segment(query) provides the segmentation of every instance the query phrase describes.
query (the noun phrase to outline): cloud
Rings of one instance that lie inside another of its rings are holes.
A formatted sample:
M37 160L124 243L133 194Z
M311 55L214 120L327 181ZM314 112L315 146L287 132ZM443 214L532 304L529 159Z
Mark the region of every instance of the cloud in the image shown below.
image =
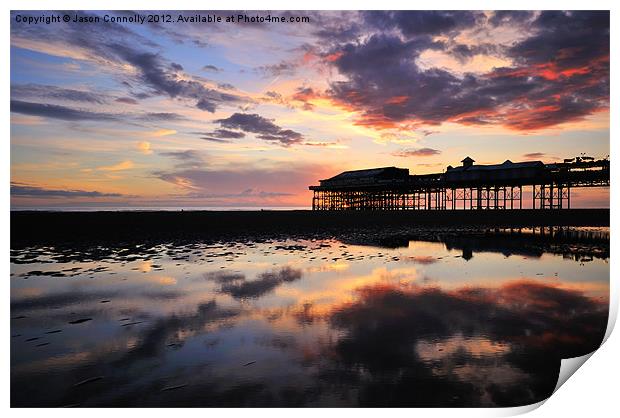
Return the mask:
M174 98L192 99L196 101L196 108L213 113L220 104L234 104L248 101L239 96L228 93L221 93L214 89L205 86L202 82L184 75L182 67L175 63L166 62L159 54L136 50L123 44L117 44L110 46L115 54L138 70L138 79L150 89L152 94L165 95Z
M287 105L288 103L287 102L281 94L275 91L266 91L262 100L263 100L267 102L271 102L274 103Z
M47 85L34 84L20 84L11 86L11 97L29 98L46 99L53 99L65 101L82 102L97 104L102 104L106 103L108 98L105 94L81 90L70 89Z
M291 109L297 109L299 108L308 111L314 110L315 106L310 100L322 98L323 96L319 91L311 87L305 86L301 86L296 88L295 92L291 95L286 97L275 91L269 91L265 92L263 97L261 97L261 101L285 106Z
M479 55L486 56L501 56L504 49L498 45L489 43L485 43L474 45L468 45L455 43L454 45L447 45L445 51L460 63L465 64L474 57Z
M305 141L301 144L305 146L316 147L334 149L346 149L350 148L346 145L339 142L341 141L330 142L316 141Z
M112 172L119 171L123 171L128 170L134 167L134 163L130 160L126 160L113 165L105 166L100 166L96 168L96 170L101 171L108 171Z
M310 87L299 87L296 91L291 98L293 101L297 101L302 103L302 108L309 111L313 110L315 106L309 101L313 99L320 98L321 94Z
M159 155L170 158L176 161L175 168L179 169L184 168L202 168L205 164L203 156L199 151L193 150L185 150L181 151L172 151L160 152Z
M84 120L97 121L114 121L119 119L119 116L113 114L74 109L59 105L34 103L15 100L11 100L11 112L62 120L69 121L80 121Z
M272 120L263 117L257 114L236 113L225 119L218 119L213 122L218 123L224 128L241 130L245 132L257 134L257 138L269 141L279 142L282 146L288 146L299 143L303 140L303 135L290 129L283 129L275 124Z
M547 154L546 153L538 152L534 152L532 153L528 153L523 155L524 158L531 159L541 159L545 157L546 157Z
M422 148L418 149L403 149L396 151L392 153L393 156L402 157L427 157L441 154L440 150L429 148Z
M236 90L236 87L233 85L229 83L218 83L218 88L225 90Z
M291 193L279 192L273 192L249 188L237 193L209 193L197 191L193 191L189 193L181 195L178 197L197 199L220 199L243 198L257 198L262 200L267 199L282 197L295 196Z
M185 72L183 66L167 59L159 53L163 49L150 38L142 36L125 25L103 21L95 27L85 29L82 24L68 23L61 28L39 27L35 30L29 30L22 25L11 25L11 39L12 45L31 49L48 54L71 58L75 60L86 61L112 72L126 85L137 90L133 95L138 98L162 95L175 99L194 101L199 109L211 112L221 105L245 103L252 100L248 98L211 88L208 83ZM191 39L192 35L187 33L179 34L169 27L153 24L148 26L172 38L176 42ZM73 13L86 18L101 16L97 13L78 11ZM23 11L19 14L37 16L34 12ZM124 11L115 14L124 15ZM199 39L193 39L195 45Z
M346 16L347 20L339 19L334 19L333 21L323 22L317 26L318 30L313 34L316 36L322 41L326 42L335 43L348 42L356 39L363 31L363 26L361 22L357 22L352 16Z
M520 63L528 65L537 64L553 64L559 70L589 66L602 57L609 58L609 33L610 15L608 11L542 11L533 23L534 35L510 47L509 54Z
M337 105L358 113L357 124L377 129L397 128L406 129L452 122L468 125L498 125L519 131L533 131L584 118L609 107L609 12L542 12L534 20L532 15L512 16L505 14L495 19L497 24L514 18L529 28L523 33L532 33L507 46L485 43L463 45L453 42L453 36L466 28L484 30L486 19L478 13L463 12L462 18L451 12L419 12L366 12L365 19L367 24L380 31L348 43L333 43L321 53L324 63L336 69L343 78L332 82L325 95ZM476 55L500 55L513 64L481 74L466 73L460 75L446 68L419 66L421 53L434 50L447 53L462 61ZM439 34L449 34L447 39L430 37ZM392 34L389 29L400 31L405 37Z
M209 100L205 99L201 99L196 103L196 107L202 110L208 111L209 112L214 113L216 109L216 104L213 102Z
M430 168L433 167L440 167L444 165L441 163L417 163L416 165L420 167Z
M202 140L218 143L231 143L232 141L224 139L222 139L214 137L210 137L204 136L206 137L201 137Z
M177 133L177 131L172 129L156 129L158 130L146 132L145 135L149 136L158 137L173 135Z
M311 66L320 74L336 73L326 90L317 93L348 111L357 112L357 124L377 129L397 128L402 129L453 122L465 125L496 125L519 131L528 132L578 120L609 108L609 11L548 11L538 12L516 11L479 12L475 11L351 11L347 12L307 12L317 24L314 29L294 28L292 34L303 36L304 42L291 50L304 53L299 60L278 57L278 61L258 67L260 71L274 76L293 73L302 66ZM191 102L198 108L213 113L222 105L243 106L253 102L252 98L230 93L230 87L187 74L181 65L171 61L159 52L163 48L123 25L105 24L105 32L85 31L81 25L68 24L56 29L41 27L34 31L20 25L11 26L12 44L45 52L90 61L114 69L124 82L130 81L136 90L130 94L135 98L159 95ZM494 56L504 66L474 74L441 62L424 62L422 55L435 52L461 63L478 57L483 61ZM176 43L203 42L201 36L194 36L194 27L185 35L159 24L148 25ZM265 96L266 100L289 106L304 95L296 94L292 99ZM269 26L252 24L253 30L279 30ZM220 71L216 65L210 64L203 66L203 71ZM300 106L311 111L312 103L302 98ZM508 40L498 36L511 31L519 31ZM267 135L266 140L282 140ZM78 12L85 17L93 13ZM210 136L210 140L223 139Z
M290 206L292 202L299 205L297 196L318 178L324 178L333 173L334 168L315 164L296 164L292 162L285 163L269 164L270 166L257 167L250 165L233 165L222 168L214 168L203 165L188 168L178 167L167 170L157 170L150 173L153 177L174 185L185 194L176 197L191 200L206 199L210 204L224 206L235 205L277 204L281 206Z
M126 197L125 195L117 193L107 193L96 191L89 191L70 189L51 189L43 187L18 183L11 183L11 196L20 197L49 198L78 198L85 197L98 198L103 197L107 198L112 197Z
M117 114L85 110L72 108L60 105L35 103L16 100L11 100L11 112L29 115L74 122L81 121L116 122L125 119L132 119L148 121L180 121L185 120L185 117L177 113L163 112L151 112L143 114Z
M261 66L256 68L256 71L266 76L276 77L284 75L294 75L299 65L298 63L290 61L281 61L280 63L276 64Z
M199 152L194 150L187 150L183 151L176 151L160 152L160 155L173 158L174 159L183 161L194 160L198 160L202 158Z
M226 138L239 139L245 137L245 133L236 131L233 131L225 129L216 129L215 131L208 133L209 135L214 136L218 138Z
M290 74L313 59L321 58L323 65L335 68L342 77L331 83L326 96L345 108L359 113L358 124L380 129L408 125L438 125L449 121L473 126L495 124L522 131L536 130L579 119L608 107L609 85L609 12L538 12L504 11L489 13L470 11L367 11L369 12L312 13L323 29L313 32L317 44L304 44L297 49L305 53L303 60L285 60L258 68L272 75ZM91 51L91 58L110 60L121 65L130 64L138 71L129 77L144 90L137 94L160 95L194 101L197 108L213 113L221 104L245 104L249 99L209 87L201 78L189 76L179 64L170 61L158 53L142 50L124 41L129 38L151 48L147 40L119 25L109 25L105 43L69 24L56 34L43 30L45 37L19 29L11 29L20 37L58 39ZM420 54L437 50L462 62L477 56L497 56L513 64L484 74L455 74L454 69L420 67ZM460 43L457 36L481 35L486 30L516 26L523 29L516 42L500 44L487 41ZM219 71L218 67L210 64L202 68L207 71ZM313 104L301 99L302 106L310 111ZM153 25L164 34L171 35L160 25ZM296 94L293 100L299 100L304 95ZM177 33L172 39L182 42ZM266 140L280 140L267 135ZM207 137L214 141L223 138Z
M141 141L143 142L138 142L136 145L137 149L144 154L148 155L153 153L153 151L151 147L151 144L147 141Z
M382 30L398 29L404 36L432 35L440 35L472 27L479 21L485 18L483 12L469 11L369 11L364 13L365 22L369 25Z
M362 113L359 124L380 128L393 126L397 123L411 120L437 125L447 118L464 112L475 105L486 107L492 105L483 98L478 98L467 90L475 90L475 84L468 89L463 89L463 82L445 70L435 69L431 71L423 71L418 68L416 60L422 50L438 48L437 43L428 38L405 41L395 36L383 35L373 35L365 43L357 44L349 43L339 48L337 57L332 63L342 74L348 77L348 81L337 81L332 83L327 93L336 103L351 110L356 110ZM474 84L476 80L470 79L466 81Z
M223 71L222 69L214 65L210 65L210 64L202 67L203 72L204 71L211 72L219 72Z
M128 97L120 97L115 99L116 102L121 103L133 105L135 105L139 103L138 101L132 98Z
M150 112L140 116L140 119L151 121L181 121L186 119L184 116L177 113L169 112Z
M214 131L208 132L195 132L192 134L200 135L201 139L214 142L225 143L231 143L230 139L238 139L243 138L247 135L243 132L239 131L234 131L226 129L215 129Z
M500 11L494 11L489 21L490 24L495 26L508 25L521 24L524 22L533 18L536 13L531 11L513 10L502 10Z

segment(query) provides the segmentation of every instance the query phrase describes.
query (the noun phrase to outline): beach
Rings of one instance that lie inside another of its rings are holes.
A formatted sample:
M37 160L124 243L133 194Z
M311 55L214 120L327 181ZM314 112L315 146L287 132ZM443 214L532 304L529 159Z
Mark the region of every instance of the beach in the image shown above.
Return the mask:
M492 223L495 212L476 218L476 213L318 213L305 211L211 212L13 212L11 238L11 406L274 406L468 406L515 406L538 402L553 393L561 358L583 355L597 348L606 329L609 295L609 245L608 210L540 214L502 213L505 222ZM591 226L537 226L533 219L562 224L590 220Z

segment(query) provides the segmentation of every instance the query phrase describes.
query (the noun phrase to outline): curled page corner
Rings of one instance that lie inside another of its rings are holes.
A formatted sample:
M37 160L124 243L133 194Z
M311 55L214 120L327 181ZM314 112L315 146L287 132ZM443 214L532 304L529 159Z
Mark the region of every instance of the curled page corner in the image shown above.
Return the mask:
M495 416L505 417L512 416L522 415L528 413L537 409L541 406L546 402L548 398L542 400L538 402L527 405L515 407L501 408L496 410Z
M601 343L601 347L605 343L611 334L615 326L616 321L618 312L618 294L616 288L613 284L610 288L609 300L610 300L608 316L608 321L606 331L602 342Z
M558 380L551 396L557 392L557 391L596 351L602 347L609 337L615 326L618 309L618 300L615 296L615 290L613 286L610 290L610 304L606 331L600 346L595 350L585 355L561 360L560 371L559 370ZM541 406L546 400L544 400L536 404L525 406L523 412L519 411L517 414L528 412Z
M560 373L559 371L558 381L555 388L553 392L554 393L581 367L594 353L596 350L592 352L582 356L571 358L561 360Z
M498 410L495 416L516 416L525 414L537 409L541 406L576 372L596 351L596 350L585 355L577 357L565 359L562 359L557 383L551 395L547 398L535 403L518 407L502 408Z
M559 373L558 380L553 392L554 393L580 368L596 351L602 347L609 337L615 326L618 309L618 299L616 296L616 291L615 286L611 286L610 291L610 303L608 317L608 321L606 331L600 346L595 350L582 356L571 358L561 360L560 372Z

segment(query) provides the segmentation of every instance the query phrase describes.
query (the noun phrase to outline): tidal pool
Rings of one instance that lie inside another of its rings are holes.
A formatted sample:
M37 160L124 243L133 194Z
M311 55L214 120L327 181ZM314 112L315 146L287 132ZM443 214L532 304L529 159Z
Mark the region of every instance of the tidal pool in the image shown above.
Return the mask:
M427 231L415 237L400 235L378 239L350 236L244 240L237 242L175 242L114 247L94 246L89 248L33 247L11 250L11 406L405 406L513 406L534 403L549 396L555 387L561 358L579 356L598 348L606 329L609 291L608 228L446 234Z

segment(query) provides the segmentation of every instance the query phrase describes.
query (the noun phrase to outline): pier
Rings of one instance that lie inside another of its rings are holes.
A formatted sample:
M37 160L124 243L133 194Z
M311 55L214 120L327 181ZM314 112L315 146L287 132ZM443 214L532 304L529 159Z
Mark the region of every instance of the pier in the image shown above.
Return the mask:
M531 209L571 209L571 189L585 187L609 187L610 181L609 171L610 165L609 159L597 159L582 156L564 160L563 162L546 164L540 161L514 162L507 160L500 164L478 165L472 158L467 157L461 161L462 165L457 167L448 166L444 172L420 175L410 174L407 168L387 167L347 171L325 180L320 180L318 185L308 187L313 191L312 210L483 210L524 209L524 190L531 190Z

